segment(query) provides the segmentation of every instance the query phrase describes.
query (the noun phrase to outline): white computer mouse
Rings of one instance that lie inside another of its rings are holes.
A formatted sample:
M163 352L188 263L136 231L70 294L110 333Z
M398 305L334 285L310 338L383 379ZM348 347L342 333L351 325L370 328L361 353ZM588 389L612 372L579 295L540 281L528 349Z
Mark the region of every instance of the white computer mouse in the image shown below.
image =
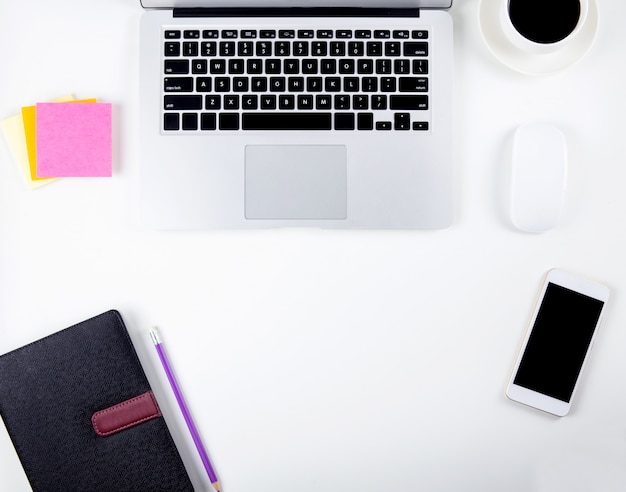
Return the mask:
M565 199L567 168L567 145L563 133L551 124L535 122L522 125L515 132L513 147L511 182L511 218L514 225L519 229L527 232L540 233L554 228L559 222Z

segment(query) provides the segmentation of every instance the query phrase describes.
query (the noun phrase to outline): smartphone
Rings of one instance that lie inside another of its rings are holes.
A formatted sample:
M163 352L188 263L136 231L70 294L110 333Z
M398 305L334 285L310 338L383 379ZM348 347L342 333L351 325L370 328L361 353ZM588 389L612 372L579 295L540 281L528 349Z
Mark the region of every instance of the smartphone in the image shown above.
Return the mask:
M579 379L588 357L609 296L609 289L601 284L591 282L561 270L556 269L548 272L505 394L512 400L531 406L558 416L565 416L569 412Z

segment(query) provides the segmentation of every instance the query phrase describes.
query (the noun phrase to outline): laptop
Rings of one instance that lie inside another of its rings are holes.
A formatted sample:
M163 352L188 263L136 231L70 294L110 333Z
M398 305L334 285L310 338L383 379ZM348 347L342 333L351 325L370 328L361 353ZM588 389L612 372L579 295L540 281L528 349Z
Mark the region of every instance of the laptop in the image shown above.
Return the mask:
M153 229L184 229L300 227L390 229L442 229L453 221L453 34L449 0L142 0L140 51L140 202L142 222Z

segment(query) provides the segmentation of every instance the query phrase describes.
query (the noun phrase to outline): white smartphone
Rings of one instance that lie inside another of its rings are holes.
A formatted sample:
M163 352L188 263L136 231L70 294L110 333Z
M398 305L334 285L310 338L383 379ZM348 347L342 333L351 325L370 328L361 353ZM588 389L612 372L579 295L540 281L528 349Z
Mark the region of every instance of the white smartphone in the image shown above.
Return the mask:
M580 376L588 357L609 296L609 289L601 284L588 281L563 271L555 269L548 272L510 380L506 392L510 399L559 416L568 415Z

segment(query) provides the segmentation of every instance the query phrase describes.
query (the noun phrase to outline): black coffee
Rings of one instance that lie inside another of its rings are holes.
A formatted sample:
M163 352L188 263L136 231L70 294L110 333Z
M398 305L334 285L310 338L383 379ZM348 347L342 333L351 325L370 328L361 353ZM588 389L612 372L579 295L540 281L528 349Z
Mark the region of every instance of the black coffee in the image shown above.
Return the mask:
M580 0L509 0L508 10L512 24L521 35L534 42L545 44L555 43L564 39L574 31L580 17L581 9Z

